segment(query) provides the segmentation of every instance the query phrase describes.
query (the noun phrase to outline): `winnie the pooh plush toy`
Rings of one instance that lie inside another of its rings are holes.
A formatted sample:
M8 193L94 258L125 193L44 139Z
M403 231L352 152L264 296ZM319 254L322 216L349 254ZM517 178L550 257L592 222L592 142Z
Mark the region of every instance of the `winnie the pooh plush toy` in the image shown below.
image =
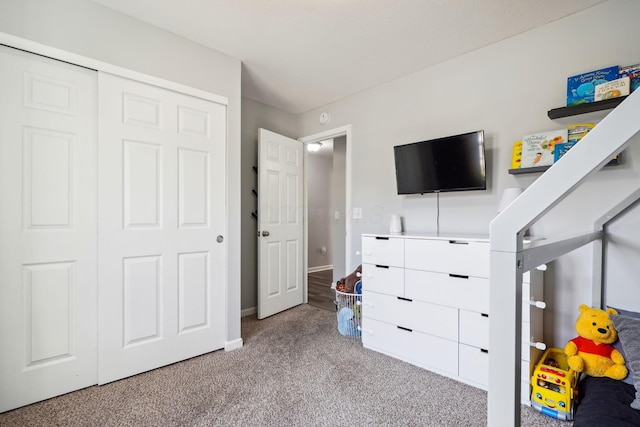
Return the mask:
M624 358L621 353L610 345L617 340L617 332L609 314L618 314L616 310L609 308L605 311L582 304L579 308L580 314L576 321L575 328L579 336L569 341L566 345L564 351L570 368L577 372L583 372L589 376L600 377L607 377L618 380L624 379L628 373Z

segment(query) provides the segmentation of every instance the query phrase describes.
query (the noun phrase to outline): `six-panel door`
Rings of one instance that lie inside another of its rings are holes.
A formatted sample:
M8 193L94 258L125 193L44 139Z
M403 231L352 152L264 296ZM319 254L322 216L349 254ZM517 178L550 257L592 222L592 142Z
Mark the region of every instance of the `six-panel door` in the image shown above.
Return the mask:
M96 267L97 245L96 222L96 72L9 48L0 45L0 393L0 412L91 385L97 382L97 292Z
M226 294L225 191L226 107L220 104L100 72L99 85L100 130L99 145L99 309L99 384L111 381L224 347Z

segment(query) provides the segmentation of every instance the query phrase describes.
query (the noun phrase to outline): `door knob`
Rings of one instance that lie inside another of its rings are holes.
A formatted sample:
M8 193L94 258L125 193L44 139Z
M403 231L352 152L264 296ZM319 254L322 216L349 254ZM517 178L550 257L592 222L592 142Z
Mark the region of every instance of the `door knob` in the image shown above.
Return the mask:
M262 232L262 236L265 237L269 236L270 235L269 231L265 231L267 230L263 231Z
M224 241L224 237L222 235L218 235L216 239L218 243L222 243Z

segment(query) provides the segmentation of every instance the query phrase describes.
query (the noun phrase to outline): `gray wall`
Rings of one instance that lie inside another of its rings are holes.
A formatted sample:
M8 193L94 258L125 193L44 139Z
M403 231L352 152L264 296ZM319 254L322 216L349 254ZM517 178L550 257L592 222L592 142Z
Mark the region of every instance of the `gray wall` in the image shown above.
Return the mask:
M257 306L257 222L251 217L251 213L257 209L257 198L252 194L251 189L257 189L257 176L252 168L257 165L257 153L258 129L263 128L291 138L296 138L298 134L296 116L251 100L242 98L242 149L241 172L242 180L240 197L242 205L239 217L242 229L241 245L242 249L241 260L242 277L241 290L241 306L243 315L255 313Z
M585 117L575 117L566 122L548 120L547 110L565 105L566 78L575 74L615 64L626 65L640 62L640 46L635 42L640 3L630 0L612 0L598 6L363 92L301 115L300 120L300 136L309 135L326 130L317 123L320 111L331 113L331 128L352 124L353 134L351 176L352 207L362 207L364 219L351 222L352 269L360 263L361 232L387 232L391 213L403 215L405 230L409 232L436 232L436 196L397 196L392 149L394 145L481 129L485 130L487 149L487 167L488 187L485 191L440 194L440 234L488 234L490 221L494 218L500 196L504 188L518 186L525 188L539 175L509 175L512 144L528 133L556 129L584 121ZM545 236L590 230L593 221L626 195L625 183L638 181L640 151L637 143L625 153L623 165L598 172L582 187L533 227L531 234ZM545 276L545 289L548 308L545 312L545 332L548 345L562 346L575 335L574 324L579 303L591 303L592 248L586 246L552 262Z
M333 153L332 187L333 211L338 213L338 220L333 215L333 283L350 273L346 271L346 234L345 236L346 223L346 136L334 138Z
M307 178L308 216L307 226L308 230L307 239L308 253L308 269L332 265L333 255L333 238L332 180L333 161L332 156L308 153L306 167ZM326 253L322 253L321 248L325 248Z
M606 283L617 285L605 290L604 302L614 307L624 308L640 312L640 288L639 284L640 270L640 222L640 201L613 220L607 227L606 252L605 270L604 275Z
M229 308L227 322L227 340L240 339L240 217L234 213L240 212L240 125L241 95L240 86L241 64L238 60L132 18L87 0L0 0L0 31L91 58L214 93L228 98L228 150L227 154L229 219L227 235L229 264L228 274L229 291L226 297Z

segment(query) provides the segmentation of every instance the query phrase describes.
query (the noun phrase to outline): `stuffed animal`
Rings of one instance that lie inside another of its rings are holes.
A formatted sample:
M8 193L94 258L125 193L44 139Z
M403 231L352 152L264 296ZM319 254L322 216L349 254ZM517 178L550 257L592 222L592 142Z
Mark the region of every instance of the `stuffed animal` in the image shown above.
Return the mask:
M361 332L356 326L353 320L354 318L354 313L352 309L348 307L344 307L339 310L338 315L338 330L341 335L346 336L360 336Z
M610 345L617 340L617 332L609 314L617 314L616 310L609 308L605 311L582 304L579 308L580 312L575 325L578 336L567 343L564 350L570 368L577 372L583 372L589 376L600 377L607 377L618 380L624 379L628 373L624 358L621 353Z
M354 293L354 289L356 284L360 279L362 270L362 266L360 264L352 273L345 277L337 281L336 285L336 289L341 292L348 293Z

